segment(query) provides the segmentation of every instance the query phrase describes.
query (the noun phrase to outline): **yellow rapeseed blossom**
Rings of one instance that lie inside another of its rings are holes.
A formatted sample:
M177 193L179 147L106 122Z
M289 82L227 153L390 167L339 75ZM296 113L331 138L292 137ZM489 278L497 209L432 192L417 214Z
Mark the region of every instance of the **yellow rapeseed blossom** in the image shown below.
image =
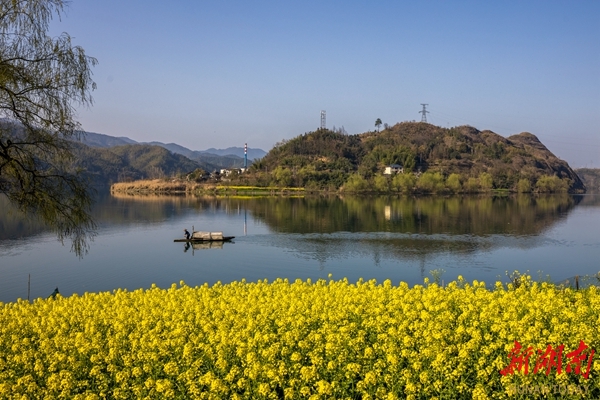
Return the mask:
M461 277L444 288L429 282L410 288L405 282L395 286L390 282L331 280L237 282L189 287L182 282L165 290L154 286L147 290L113 292L0 304L0 399L43 398L110 399L149 398L195 399L314 398L410 399L600 398L600 355L589 357L592 350L600 349L600 292L595 288L580 290L563 289L522 276L519 286L497 283L492 291L479 281L469 283ZM560 354L561 371L556 363Z

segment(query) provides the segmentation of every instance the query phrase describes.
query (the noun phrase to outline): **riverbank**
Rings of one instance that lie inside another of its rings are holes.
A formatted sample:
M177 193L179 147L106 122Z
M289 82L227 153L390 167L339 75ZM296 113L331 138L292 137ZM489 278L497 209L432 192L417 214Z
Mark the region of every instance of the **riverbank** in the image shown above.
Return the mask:
M267 187L232 185L227 185L207 183L199 183L180 180L166 180L157 179L153 180L142 180L130 182L123 182L112 184L110 188L111 193L124 193L133 194L138 193L142 194L157 193L173 194L180 193L190 193L206 195L302 195L308 191L304 188L278 187L271 186Z
M155 179L153 180L140 180L129 182L122 182L111 184L110 189L111 193L181 193L192 192L198 189L202 185L198 183L172 179L174 180Z
M507 195L512 193L527 194L536 194L567 193L567 188L558 177L543 177L536 183L535 188L523 180L519 186L518 190L495 188L489 174L484 174L479 178L471 178L467 181L461 183L460 178L452 175L446 179L440 173L424 173L417 177L411 174L399 174L393 179L381 176L374 182L367 180L355 173L342 187L320 187L260 186L244 184L240 182L200 182L177 179L165 179L143 180L116 183L111 185L111 193L192 193L206 195L302 195L306 193L337 193L367 195L436 195L481 194Z

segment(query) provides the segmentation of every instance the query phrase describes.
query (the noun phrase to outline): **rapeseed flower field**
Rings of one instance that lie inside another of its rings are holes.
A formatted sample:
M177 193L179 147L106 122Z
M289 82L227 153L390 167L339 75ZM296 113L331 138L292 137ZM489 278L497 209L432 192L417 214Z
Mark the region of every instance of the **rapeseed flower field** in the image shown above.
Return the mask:
M145 290L109 292L0 304L0 399L231 399L449 399L600 398L600 358L592 352L600 348L600 292L594 286L583 290L561 289L551 284L525 280L518 286L498 284L490 291L483 282L467 282L460 278L444 287L429 282L411 287L404 283L336 280L239 282L191 287L182 282L167 289L155 287Z

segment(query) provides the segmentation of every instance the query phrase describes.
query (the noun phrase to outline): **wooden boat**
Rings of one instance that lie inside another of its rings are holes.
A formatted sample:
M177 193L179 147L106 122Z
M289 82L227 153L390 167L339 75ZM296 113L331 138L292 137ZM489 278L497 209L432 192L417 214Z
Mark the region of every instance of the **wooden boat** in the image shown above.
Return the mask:
M229 241L235 238L234 236L224 236L222 232L194 231L189 239L184 238L182 239L175 239L174 242L198 243L209 242L222 242Z
M219 242L230 241L236 237L234 236L222 236L222 238L208 239L192 238L188 239L182 238L184 239L174 239L174 242L198 243L209 242Z

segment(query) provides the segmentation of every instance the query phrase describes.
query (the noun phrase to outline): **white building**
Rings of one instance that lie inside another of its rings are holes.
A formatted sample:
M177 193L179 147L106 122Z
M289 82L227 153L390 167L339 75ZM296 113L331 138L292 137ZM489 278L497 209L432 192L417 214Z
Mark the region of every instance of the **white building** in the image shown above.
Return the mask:
M385 168L384 173L386 175L390 175L399 173L403 173L403 168L401 165L395 164L391 164Z

